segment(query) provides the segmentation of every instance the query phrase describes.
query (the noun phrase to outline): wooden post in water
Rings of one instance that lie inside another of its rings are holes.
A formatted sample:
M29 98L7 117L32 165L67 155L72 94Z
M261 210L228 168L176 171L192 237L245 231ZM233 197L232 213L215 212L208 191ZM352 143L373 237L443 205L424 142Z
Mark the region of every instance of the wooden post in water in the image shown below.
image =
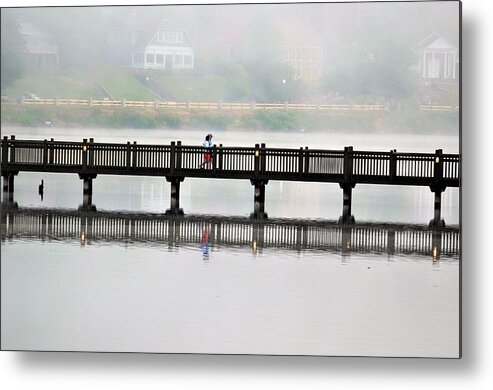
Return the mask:
M344 158L343 175L344 181L339 184L341 189L343 189L343 206L342 215L339 219L339 223L344 224L351 224L355 223L355 219L351 212L352 204L352 189L356 186L352 179L353 161L352 151L353 151L352 145L344 148Z
M440 229L445 227L445 222L441 218L441 198L442 192L444 192L446 188L443 184L442 180L443 178L443 153L442 149L438 149L435 153L434 161L433 165L434 169L434 182L432 186L429 187L434 194L434 218L429 222L429 227L435 229Z
M254 212L250 216L251 219L267 219L267 213L265 213L265 186L268 182L268 180L251 180L251 183L254 187Z
M19 172L14 172L2 172L3 182L3 205L9 208L17 208L17 204L14 200L14 178Z
M183 209L180 208L180 185L184 178L182 177L166 177L166 180L171 183L170 204L170 209L166 210L165 215L184 215Z
M9 193L9 174L5 174L5 172L2 176L3 180L3 193L2 197L3 201L5 204L8 203Z
M14 202L14 177L15 177L14 173L9 173L8 178L8 195L7 200L9 204L13 204Z
M340 183L340 188L343 189L343 206L342 215L339 219L339 223L346 224L351 224L355 223L355 219L352 213L352 190L355 185L350 183Z
M79 207L79 211L96 211L96 206L92 204L93 185L92 181L98 176L95 174L79 173L79 177L83 182L83 203Z

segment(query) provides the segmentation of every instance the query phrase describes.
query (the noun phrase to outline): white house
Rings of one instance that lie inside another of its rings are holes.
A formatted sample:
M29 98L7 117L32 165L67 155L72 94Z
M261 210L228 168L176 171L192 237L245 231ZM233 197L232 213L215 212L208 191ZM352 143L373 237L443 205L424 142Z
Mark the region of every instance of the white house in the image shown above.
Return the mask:
M25 53L28 70L35 73L48 73L57 71L59 68L59 50L52 36L45 32L40 30L31 23L20 23L19 27L19 31L25 43Z
M458 72L459 56L458 49L437 33L433 32L417 44L414 49L418 56L418 70L422 79L427 80L453 80L458 78Z
M129 21L121 23L113 24L110 28L108 36L108 59L110 63L117 64L134 68L155 69L194 69L195 51L193 45L187 32L183 29L171 28L166 19L161 20L157 25L147 24L140 20L136 20L136 16L132 15Z

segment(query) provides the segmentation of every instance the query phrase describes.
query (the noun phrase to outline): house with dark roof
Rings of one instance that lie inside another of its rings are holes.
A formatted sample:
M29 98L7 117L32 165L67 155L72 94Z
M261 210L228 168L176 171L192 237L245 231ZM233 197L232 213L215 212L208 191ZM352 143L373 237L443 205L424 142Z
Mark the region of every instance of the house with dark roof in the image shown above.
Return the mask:
M49 73L57 71L59 68L59 50L52 36L45 32L40 30L31 23L19 23L19 31L21 36L25 43L25 51L27 67L29 72L38 73Z
M422 79L426 81L453 80L458 78L459 54L458 49L439 34L437 32L433 32L417 44L413 48L418 57L417 69Z
M323 70L325 50L321 37L309 21L296 18L287 19L273 18L269 20L268 27L261 30L265 37L265 42L260 39L252 38L253 33L259 34L259 31L255 31L254 22L258 16L254 14L248 15L241 15L229 14L218 22L207 31L208 41L200 44L205 47L212 57L225 62L237 62L248 61L252 49L251 45L253 40L256 49L261 53L268 44L272 49L271 55L278 56L278 60L287 64L292 70L292 79L314 80L321 79Z
M140 20L134 13L127 20L111 24L109 28L107 43L108 43L108 62L132 68L151 69L194 69L195 49L187 32L183 29L172 27L166 18L156 22Z
M280 23L278 31L282 41L282 54L284 62L290 65L293 71L293 75L294 79L301 79L311 81L321 79L324 63L324 47L320 35L308 21L303 21L298 18L293 20Z

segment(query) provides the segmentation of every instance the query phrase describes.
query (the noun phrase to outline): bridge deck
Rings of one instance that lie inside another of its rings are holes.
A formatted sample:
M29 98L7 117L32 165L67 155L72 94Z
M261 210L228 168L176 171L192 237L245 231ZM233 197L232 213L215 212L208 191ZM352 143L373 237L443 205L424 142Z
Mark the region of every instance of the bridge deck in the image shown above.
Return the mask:
M74 173L93 176L101 174L116 175L132 175L234 179L260 180L264 181L273 180L401 185L458 187L460 179L460 156L456 154L443 154L440 149L433 153L408 153L364 151L354 151L351 146L342 150L322 150L303 148L296 149L278 148L267 148L264 144L253 147L228 147L216 146L211 149L212 162L201 167L204 160L204 147L183 145L179 142L168 145L144 145L135 143L118 144L86 142L70 142L9 139L5 136L1 142L2 156L2 172L17 172L21 171Z

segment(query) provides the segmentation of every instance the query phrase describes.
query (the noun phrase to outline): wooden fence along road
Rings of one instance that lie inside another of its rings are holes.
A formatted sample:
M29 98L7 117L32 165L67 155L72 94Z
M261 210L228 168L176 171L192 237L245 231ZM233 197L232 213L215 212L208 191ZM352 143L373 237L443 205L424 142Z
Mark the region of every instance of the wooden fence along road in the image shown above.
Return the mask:
M79 142L69 142L50 140L18 140L13 136L1 140L3 188L4 203L14 205L14 178L20 171L43 172L76 173L83 182L83 209L93 209L92 192L93 180L98 174L161 176L171 183L171 206L167 213L182 214L179 204L180 184L186 177L249 180L254 187L254 218L265 218L265 185L272 180L338 183L343 191L343 209L341 222L350 223L355 221L351 214L352 190L356 184L373 184L427 186L435 193L433 226L441 226L441 194L448 187L460 187L460 156L456 154L444 154L440 149L432 153L399 153L394 150L389 152L357 151L350 147L340 150L268 148L263 144L252 147L232 147L214 146L210 151L212 161L204 165L204 148L200 146L191 146L173 142L169 145L145 145L129 142L125 144L97 143L92 139Z
M433 261L445 258L456 259L460 252L460 233L458 229L426 230L410 226L367 225L349 226L319 222L271 220L261 223L243 218L219 218L190 216L179 218L148 214L142 215L102 212L90 213L59 210L38 210L34 209L16 210L11 209L2 214L1 235L2 240L21 238L48 240L80 241L81 246L97 242L118 242L125 245L151 242L158 246L165 245L170 247L189 246L200 246L204 249L203 254L207 260L210 248L229 246L249 248L255 255L265 249L305 251L330 251L348 255L352 253L377 253L430 256Z
M78 99L21 99L18 103L28 105L60 105L83 106L116 107L134 107L164 109L190 109L213 110L307 110L330 111L385 111L390 109L382 104L308 104L286 103L262 103L250 102L246 103L224 102L191 102L153 101L114 100ZM419 105L419 111L458 111L460 107L453 105ZM17 103L16 101L6 97L1 98L2 103Z

